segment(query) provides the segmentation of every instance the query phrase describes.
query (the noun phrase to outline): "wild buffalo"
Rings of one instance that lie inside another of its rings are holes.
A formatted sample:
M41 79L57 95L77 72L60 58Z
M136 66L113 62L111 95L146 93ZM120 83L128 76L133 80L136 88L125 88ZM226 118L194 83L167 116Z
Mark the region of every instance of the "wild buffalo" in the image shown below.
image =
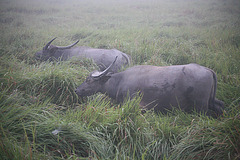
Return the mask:
M154 108L154 111L159 112L165 112L172 109L174 107L180 108L188 113L194 109L199 112L207 112L209 108L217 114L222 114L223 102L216 99L215 98L217 83L216 74L212 70L197 64L177 65L160 67L160 66L141 65L132 67L124 71L112 74L108 72L114 64L116 60L105 70L101 72L96 71L90 74L82 84L75 91L78 96L82 97L91 95L98 92L105 93L110 97L120 102L123 102L124 98L129 95L132 97L139 92L143 95L140 104L144 109L150 109Z
M130 56L118 50L114 49L98 49L81 46L82 47L77 47L71 48L76 45L79 41L77 41L74 43L68 46L62 47L63 46L59 46L49 45L57 38L55 38L50 41L44 46L42 51L37 52L35 55L36 59L44 61L48 60L52 61L53 60L57 60L64 61L73 58L88 58L93 60L97 65L101 71L105 70L114 60L117 55L119 58L110 70L110 71L115 73L117 72L125 66L129 65L130 63Z

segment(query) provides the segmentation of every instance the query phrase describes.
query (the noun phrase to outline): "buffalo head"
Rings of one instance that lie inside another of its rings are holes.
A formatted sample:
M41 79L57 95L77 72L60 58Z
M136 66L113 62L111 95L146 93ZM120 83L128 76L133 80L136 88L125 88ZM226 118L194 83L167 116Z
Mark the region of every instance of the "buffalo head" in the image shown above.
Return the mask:
M69 49L75 45L79 42L79 40L72 44L68 46L59 46L49 45L57 38L54 38L46 44L43 48L43 50L36 53L35 56L36 59L39 60L43 61L50 60L50 61L56 59L61 58L55 55L57 54L54 53L60 52L64 50Z
M111 65L105 69L105 70L101 72L97 71L91 73L86 79L75 91L78 96L83 97L92 95L98 92L100 92L103 87L103 86L106 82L111 77L111 73L109 71L116 61L117 59L117 55L115 59L111 64Z

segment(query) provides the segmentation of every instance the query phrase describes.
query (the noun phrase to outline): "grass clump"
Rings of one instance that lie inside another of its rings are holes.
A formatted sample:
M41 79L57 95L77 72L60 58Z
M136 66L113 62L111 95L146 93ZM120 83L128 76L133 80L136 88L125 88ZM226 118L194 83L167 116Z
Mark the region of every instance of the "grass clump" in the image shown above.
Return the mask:
M17 62L4 69L3 75L2 80L3 78L2 88L9 87L13 95L15 91L19 91L20 94L24 94L24 96L32 99L32 101L39 101L39 100L43 101L50 98L53 103L63 105L71 105L78 102L78 98L75 92L77 82L83 81L83 76L90 72L85 69L80 67L76 64L69 62L68 64L59 62L60 63L42 63L39 65L31 65L29 66L23 62ZM75 69L78 68L78 70Z
M214 120L204 121L204 123L208 122L209 123L207 127L202 124L193 126L185 133L183 138L179 142L178 144L173 146L173 151L171 154L171 159L228 159L238 159L240 155L238 150L239 148L239 134L237 126L239 126L239 115L235 115L237 116L233 118L224 118L223 122L217 123Z

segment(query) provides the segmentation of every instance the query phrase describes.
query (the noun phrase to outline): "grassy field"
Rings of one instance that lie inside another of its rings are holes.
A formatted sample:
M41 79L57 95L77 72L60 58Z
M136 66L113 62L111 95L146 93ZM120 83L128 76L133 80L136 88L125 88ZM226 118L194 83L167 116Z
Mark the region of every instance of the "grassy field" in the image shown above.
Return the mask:
M0 133L0 159L104 159L140 159L144 160L157 159L169 160L182 159L228 159L239 160L240 154L240 0L234 0L95 0L0 0ZM68 45L79 39L78 45L99 48L115 48L132 56L133 65L139 64L162 65L184 64L194 62L213 69L217 73L218 81L217 98L224 101L225 105L224 115L216 119L197 113L188 114L179 110L175 110L165 115L156 115L150 111L142 115L139 107L140 97L127 101L121 106L115 103L101 93L80 100L74 92L75 88L83 82L87 75L96 68L95 64L85 61L69 61L56 63L48 62L39 62L34 59L34 54L43 48L46 43L54 37L58 37L52 44L59 45Z

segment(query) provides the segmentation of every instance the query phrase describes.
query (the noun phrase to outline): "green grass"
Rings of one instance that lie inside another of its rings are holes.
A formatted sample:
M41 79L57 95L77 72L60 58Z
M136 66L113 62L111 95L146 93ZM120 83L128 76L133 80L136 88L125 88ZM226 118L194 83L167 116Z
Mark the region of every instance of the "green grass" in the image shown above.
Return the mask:
M177 159L240 159L240 71L240 19L240 2L235 0L194 0L165 1L123 0L116 1L110 0L95 0L85 1L73 0L69 1L59 0L1 0L0 5L0 135L0 158L5 159L122 159L162 159L166 160ZM211 68L217 73L218 81L217 98L225 102L225 111L223 116L217 119L196 113L189 114L178 110L158 115L149 111L142 115L139 107L140 97L131 100L127 100L120 106L103 94L98 94L82 99L78 98L74 91L77 86L81 84L89 73L96 69L96 65L87 60L78 61L74 60L56 63L50 62L39 62L34 59L34 54L43 48L46 43L54 37L59 37L52 43L58 45L68 45L79 39L80 41L78 45L99 48L116 48L132 56L132 65L147 64L160 66L177 64L196 63ZM51 132L56 130L60 131L56 135Z

